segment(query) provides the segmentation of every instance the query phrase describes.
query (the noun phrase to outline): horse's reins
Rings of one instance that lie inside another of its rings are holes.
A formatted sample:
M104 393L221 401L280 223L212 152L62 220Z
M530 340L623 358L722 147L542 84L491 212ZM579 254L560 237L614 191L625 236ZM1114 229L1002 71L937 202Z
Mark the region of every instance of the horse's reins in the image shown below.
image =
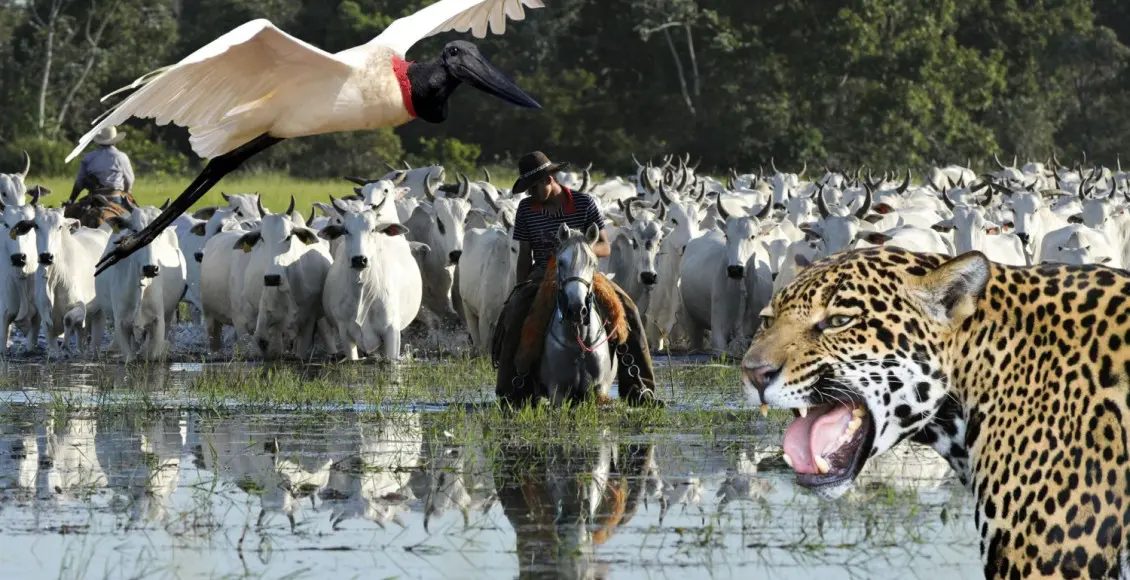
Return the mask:
M588 326L587 320L581 320L576 329L575 338L577 343L581 350L587 353L591 353L609 341L615 332L609 332L608 328L609 324L607 321L603 324L605 337L590 346L585 345L581 333L581 328ZM572 276L560 281L558 290L559 294L563 292L564 286L570 282L578 282L584 285L588 290L588 294L586 298L590 308L595 308L591 281L577 276Z

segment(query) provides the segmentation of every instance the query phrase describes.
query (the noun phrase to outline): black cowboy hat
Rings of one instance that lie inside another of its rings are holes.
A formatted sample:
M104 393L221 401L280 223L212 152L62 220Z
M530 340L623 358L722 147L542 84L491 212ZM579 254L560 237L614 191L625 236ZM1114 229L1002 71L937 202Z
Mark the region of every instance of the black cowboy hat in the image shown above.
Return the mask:
M512 188L512 194L524 193L532 184L536 183L546 175L554 173L568 166L568 162L553 163L542 151L535 151L522 156L518 163L519 176Z

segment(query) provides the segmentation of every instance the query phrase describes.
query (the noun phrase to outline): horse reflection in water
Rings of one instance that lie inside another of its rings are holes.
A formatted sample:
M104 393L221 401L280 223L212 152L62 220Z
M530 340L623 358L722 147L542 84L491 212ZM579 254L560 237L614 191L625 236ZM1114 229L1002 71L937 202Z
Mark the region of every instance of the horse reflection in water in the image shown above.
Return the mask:
M633 517L646 490L649 467L655 461L651 445L633 444L618 444L605 440L591 448L578 445L540 446L505 446L495 466L499 500L506 516L515 530L520 577L537 577L551 575L567 578L602 578L608 575L607 565L597 561L593 550L606 542Z

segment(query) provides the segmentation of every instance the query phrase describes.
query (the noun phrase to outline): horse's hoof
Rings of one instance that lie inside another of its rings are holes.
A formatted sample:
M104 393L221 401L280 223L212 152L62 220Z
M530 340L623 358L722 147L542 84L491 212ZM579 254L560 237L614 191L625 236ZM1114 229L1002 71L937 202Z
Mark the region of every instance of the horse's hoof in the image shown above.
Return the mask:
M665 402L657 397L652 389L646 389L628 398L628 403L633 406L660 408L664 408L667 406Z

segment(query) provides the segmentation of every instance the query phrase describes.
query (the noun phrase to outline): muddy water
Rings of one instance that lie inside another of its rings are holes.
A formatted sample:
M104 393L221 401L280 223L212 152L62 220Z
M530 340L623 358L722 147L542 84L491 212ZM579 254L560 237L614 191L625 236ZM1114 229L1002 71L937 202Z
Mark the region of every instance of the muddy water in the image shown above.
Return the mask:
M701 429L681 432L625 432L610 428L544 442L494 423L486 427L471 413L418 412L354 413L350 412L254 413L231 409L202 411L189 404L119 405L89 394L90 384L148 380L143 372L83 367L11 370L11 377L38 376L38 388L9 387L0 393L0 569L4 578L268 576L272 577L584 578L719 577L839 578L976 578L978 550L969 497L932 451L905 446L872 462L853 493L829 503L798 487L780 458L781 424L735 415L705 415ZM159 373L172 393L192 372L183 370ZM61 404L57 392L71 393L70 404Z

